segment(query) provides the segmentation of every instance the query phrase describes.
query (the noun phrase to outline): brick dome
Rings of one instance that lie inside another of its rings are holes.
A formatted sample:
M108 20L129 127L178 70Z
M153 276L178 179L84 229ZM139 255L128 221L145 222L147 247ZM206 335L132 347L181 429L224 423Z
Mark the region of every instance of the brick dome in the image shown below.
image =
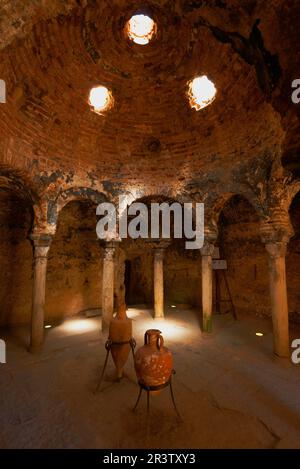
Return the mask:
M91 165L96 172L100 171L102 180L135 181L148 185L150 178L163 183L167 179L176 191L185 191L202 174L204 184L212 170L223 179L233 170L258 168L263 171L268 162L276 157L284 139L281 119L273 96L279 93L280 77L276 68L276 57L259 38L260 30L255 22L259 13L266 15L262 25L267 31L266 37L271 36L272 10L263 7L262 2L254 2L252 11L236 6L233 0L226 9L215 2L214 7L202 7L200 2L179 1L171 3L164 1L106 1L92 2L42 2L27 2L21 19L12 26L7 17L21 12L17 3L14 11L8 12L1 26L6 33L2 40L0 74L7 81L8 105L0 108L2 125L0 130L3 149L19 153L18 160L25 158L27 167L37 161L40 169L54 167L72 171ZM131 43L124 33L125 22L142 7L151 15L157 24L157 37L144 47ZM190 108L186 95L188 80L204 73L214 82L218 92L217 98L211 106L198 112ZM99 84L106 86L114 93L115 105L104 117L94 114L87 103L90 88ZM240 14L233 16L233 5Z

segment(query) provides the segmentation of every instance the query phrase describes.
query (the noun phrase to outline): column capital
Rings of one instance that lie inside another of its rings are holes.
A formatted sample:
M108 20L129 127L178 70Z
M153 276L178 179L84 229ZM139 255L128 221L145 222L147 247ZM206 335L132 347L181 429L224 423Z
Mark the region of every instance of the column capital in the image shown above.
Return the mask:
M120 240L109 240L111 241L107 241L104 243L104 247L106 248L115 249L119 246Z
M48 253L53 237L51 234L47 233L32 233L30 236L31 241L33 242L34 250L34 258L37 259L47 259Z
M204 256L213 256L215 246L213 245L215 244L207 241L205 241L203 247L201 249L201 255Z
M163 247L155 247L154 250L154 256L156 260L162 260L164 258L165 250L167 248Z
M115 255L116 250L118 246L118 242L114 241L110 241L106 242L101 242L100 244L103 248L103 258L106 260L113 260Z
M265 246L268 253L271 258L276 259L280 258L285 257L287 249L287 243L285 242L274 242L272 243L266 243Z
M204 229L204 242L206 242L214 244L218 238L218 229L217 225L216 225L210 221L210 222L205 224Z
M171 243L170 239L160 239L148 238L150 239L145 239L145 241L149 247L155 251L161 249L161 250L165 250L169 247Z
M105 249L117 249L121 241L121 239L117 239L107 240L98 239L99 245Z
M49 233L34 233L34 232L30 234L30 238L32 241L34 245L34 247L50 247L53 237L53 235Z
M294 231L290 221L289 213L279 208L273 210L268 218L262 221L260 225L260 232L261 238L263 243L267 244L280 243L288 243L290 239L294 234Z

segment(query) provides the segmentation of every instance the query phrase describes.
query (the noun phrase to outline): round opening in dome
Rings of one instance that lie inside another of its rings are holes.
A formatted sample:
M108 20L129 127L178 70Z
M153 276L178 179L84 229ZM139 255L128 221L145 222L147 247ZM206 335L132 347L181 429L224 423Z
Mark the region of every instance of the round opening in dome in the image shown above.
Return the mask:
M152 40L155 35L157 31L157 26L153 19L147 15L141 14L134 14L129 20L126 24L125 31L130 40L137 44L142 45L146 45Z
M196 109L197 111L206 107L212 103L215 99L217 92L217 90L213 82L208 79L207 76L201 76L195 78L188 83L188 94L190 105L191 107Z
M92 107L94 112L99 113L101 114L109 109L113 106L113 100L112 93L104 86L99 86L92 88L89 95L89 103L91 107Z

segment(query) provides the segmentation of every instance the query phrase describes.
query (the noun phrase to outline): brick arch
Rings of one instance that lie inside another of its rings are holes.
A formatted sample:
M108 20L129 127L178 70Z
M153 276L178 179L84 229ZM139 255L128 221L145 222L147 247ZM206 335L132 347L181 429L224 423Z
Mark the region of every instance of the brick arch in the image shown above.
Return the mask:
M287 205L288 209L288 212L291 208L291 206L296 196L299 194L300 190L300 181L297 181L289 187L287 191L286 198Z
M60 192L54 200L49 200L47 210L47 221L49 225L55 226L57 223L58 216L61 210L69 203L75 201L90 201L96 204L108 201L107 196L103 193L91 188L87 187L73 187Z
M158 203L160 204L165 203L169 203L171 206L173 203L177 203L182 204L182 201L170 196L168 196L164 194L148 194L141 197L132 200L128 207L135 203L142 203L148 206L152 203Z
M263 208L252 195L246 194L242 192L226 192L221 194L212 201L208 202L208 206L207 221L211 221L214 225L218 225L220 215L226 204L232 199L237 196L244 198L253 208L259 220L262 220L264 216L263 213L264 213Z
M38 189L30 177L25 171L21 171L17 170L5 165L0 165L0 190L9 191L17 196L32 209L33 225L41 225L44 218L45 220L45 214L43 208L42 200L38 193Z
M0 171L1 220L1 261L2 269L0 294L1 300L0 325L12 325L29 321L31 308L32 268L32 248L29 238L30 233L38 215L40 207L40 200L30 180L26 178L26 174L1 166Z
M300 187L298 187L298 191L295 191L295 192L290 202L289 207L289 218L290 222L293 227L294 230L296 225L295 225L292 214L293 206L294 202L297 202L297 208L299 203L300 197ZM299 220L297 218L298 222L297 225L299 222Z
M53 210L52 214L48 212L48 222L50 217L56 217L49 220L55 223L52 233L52 241L49 252L47 269L46 296L45 310L48 320L61 320L66 317L75 315L90 309L99 309L101 298L101 267L102 263L101 256L101 249L97 240L96 231L96 207L98 203L105 200L104 195L94 190L86 192L86 188L76 187L60 193L53 202L49 209Z
M13 190L21 196L23 200L29 203L33 206L39 204L40 199L38 195L38 191L33 182L25 171L19 171L8 166L4 165L0 165L0 188Z
M181 201L177 198L163 194L146 194L133 200L132 201L131 203L145 203L147 206L147 203L161 203L165 202L174 203L174 202L181 203Z
M183 210L184 203L193 203L192 214L193 222L197 221L196 220L196 215L195 200L190 199L179 196L168 195L161 193L150 193L152 194L147 194L132 200L128 207L135 203L141 203L145 204L148 208L148 212L149 216L148 221L148 226L149 240L151 242L150 235L150 228L151 224L150 213L150 204L154 203L159 204L163 204L167 203L170 207L173 204L179 204ZM171 217L170 234L171 234L170 238L161 238L161 225L160 228L160 243L173 244L179 249L182 247L184 242L188 240L185 236L184 231L185 215L182 211L182 238L178 238L174 237L174 226L175 218ZM135 243L141 243L142 245L143 241L141 240L135 240ZM152 240L153 245L159 240ZM160 220L160 226L161 224L161 218Z

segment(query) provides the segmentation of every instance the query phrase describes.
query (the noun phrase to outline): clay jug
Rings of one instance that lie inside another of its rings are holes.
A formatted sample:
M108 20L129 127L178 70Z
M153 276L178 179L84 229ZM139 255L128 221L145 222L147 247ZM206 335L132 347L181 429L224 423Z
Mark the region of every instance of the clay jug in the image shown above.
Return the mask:
M160 331L156 329L151 329L146 331L144 341L144 345L135 353L135 369L139 383L140 383L147 387L158 386L162 386L169 381L173 368L173 358L172 354L164 345L164 341Z
M113 360L117 370L117 378L121 379L123 375L123 369L128 358L131 348L130 344L125 342L129 342L132 337L132 320L127 317L126 312L126 306L124 301L118 301L117 316L110 321L109 330L109 339L114 343L111 348L111 352Z

